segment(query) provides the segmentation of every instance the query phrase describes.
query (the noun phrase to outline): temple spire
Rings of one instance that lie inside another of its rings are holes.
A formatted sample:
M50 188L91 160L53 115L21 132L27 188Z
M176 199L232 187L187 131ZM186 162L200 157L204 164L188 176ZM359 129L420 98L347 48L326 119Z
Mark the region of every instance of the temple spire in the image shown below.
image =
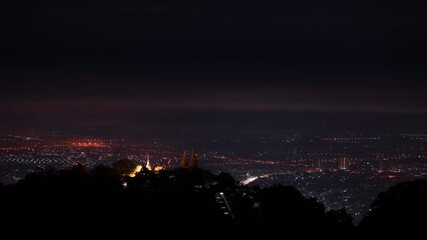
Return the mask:
M192 150L191 158L190 167L194 168L198 168L198 164L197 153L194 147Z
M147 167L145 168L151 171L152 169L151 165L150 164L150 158L148 157L150 157L148 153L147 158L147 162L145 167Z
M180 166L182 168L188 168L189 162L188 164L187 152L185 151L183 151L182 160Z

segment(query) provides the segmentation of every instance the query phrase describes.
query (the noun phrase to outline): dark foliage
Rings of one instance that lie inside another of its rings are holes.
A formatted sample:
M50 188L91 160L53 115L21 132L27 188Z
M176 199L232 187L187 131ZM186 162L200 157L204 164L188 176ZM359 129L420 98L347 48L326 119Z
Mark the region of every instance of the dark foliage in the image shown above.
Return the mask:
M253 227L261 231L272 226L282 226L290 230L291 227L322 226L330 226L336 228L351 227L351 218L344 210L325 213L324 206L314 199L307 199L293 187L251 188L240 186L229 174L223 173L216 175L199 168L178 169L171 171L152 172L145 168L134 177L128 177L123 169L130 165L121 160L121 163L115 164L113 168L100 166L90 170L80 164L68 170L53 170L41 171L30 174L14 185L0 187L0 204L2 215L10 223L17 222L27 227L57 229L71 231L77 226L84 227L96 232L99 226L110 231L128 231L136 233L150 229L180 229L185 232L194 229L203 229L210 231L217 229L242 229Z
M427 214L427 180L414 180L416 181L404 182L392 187L387 191L379 194L377 198L373 203L371 207L371 211L366 215L360 224L360 228L372 230L374 229L378 230L403 229L416 229L420 230L425 226Z
M129 174L134 170L136 166L131 160L125 158L123 159L122 159L113 164L113 168L117 170L120 174L124 175L125 174Z
M323 205L314 199L307 199L297 190L293 187L287 186L275 186L275 187L263 189L259 192L261 222L265 225L287 224L286 225L292 224L311 223L319 223L323 221L325 210Z

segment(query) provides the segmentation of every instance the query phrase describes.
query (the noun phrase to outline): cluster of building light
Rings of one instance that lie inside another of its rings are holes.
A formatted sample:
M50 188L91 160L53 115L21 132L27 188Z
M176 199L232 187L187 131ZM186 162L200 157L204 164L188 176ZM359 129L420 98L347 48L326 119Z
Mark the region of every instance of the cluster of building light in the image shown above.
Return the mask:
M165 166L161 166L159 165L153 168L150 163L149 154L147 157L147 162L145 166L146 169L153 172L157 173L166 169L166 167ZM142 171L143 169L142 165L137 165L133 171L131 171L133 172L127 175L132 178L136 176L137 174L138 173Z
M133 178L134 177L135 177L137 173L138 173L142 170L142 166L141 165L137 165L133 171L133 172L128 175L128 176Z
M71 142L70 145L74 147L106 147L106 145L104 143L100 142Z

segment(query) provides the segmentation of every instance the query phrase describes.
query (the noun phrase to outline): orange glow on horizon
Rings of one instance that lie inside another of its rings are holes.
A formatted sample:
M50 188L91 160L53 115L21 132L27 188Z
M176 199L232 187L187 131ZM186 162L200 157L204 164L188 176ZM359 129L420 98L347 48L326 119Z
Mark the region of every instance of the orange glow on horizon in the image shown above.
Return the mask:
M69 142L69 146L70 145L74 147L81 147L86 148L95 147L107 147L107 146L104 142L100 141L88 141L83 140L79 141L73 141Z

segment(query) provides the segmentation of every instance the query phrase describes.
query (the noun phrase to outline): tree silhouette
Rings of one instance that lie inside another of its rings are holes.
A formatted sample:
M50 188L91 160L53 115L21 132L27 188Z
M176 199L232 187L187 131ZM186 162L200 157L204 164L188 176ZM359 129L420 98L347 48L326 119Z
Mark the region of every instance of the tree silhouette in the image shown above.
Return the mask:
M337 210L331 210L327 212L326 213L326 221L327 223L332 225L336 225L336 227L346 228L350 228L353 226L352 223L353 219L351 215L348 213L347 213L345 209L341 209Z
M219 184L220 184L226 188L233 188L233 189L237 187L237 183L232 176L228 173L221 172L218 176L217 179Z
M133 172L136 166L132 161L126 158L125 158L118 161L113 164L113 168L117 170L118 171L120 175L127 175Z
M363 229L390 229L390 227L407 228L417 228L421 225L425 225L427 214L427 180L416 180L398 184L379 194L376 200L372 203L370 212L363 218L359 226Z
M351 223L351 219L345 210L325 212L323 205L314 199L305 198L299 191L292 187L278 186L267 188L250 188L238 185L231 175L224 173L217 175L199 168L183 168L170 171L154 172L144 168L132 178L124 175L134 166L129 159L122 159L112 167L98 166L91 170L82 165L77 165L69 169L40 171L29 174L16 184L0 187L0 210L3 218L18 221L24 226L36 226L42 228L49 226L57 227L73 225L76 218L81 226L90 226L94 223L113 229L131 229L138 232L157 227L167 219L171 227L187 230L196 229L222 229L226 227L244 228L256 226L259 231L266 227L279 226L312 227L322 223L339 228ZM48 216L47 220L39 221L42 216Z
M289 186L276 186L269 188L261 189L259 193L261 223L265 225L284 225L282 224L291 225L323 223L324 221L324 206L314 199L307 199L297 190L293 187Z

